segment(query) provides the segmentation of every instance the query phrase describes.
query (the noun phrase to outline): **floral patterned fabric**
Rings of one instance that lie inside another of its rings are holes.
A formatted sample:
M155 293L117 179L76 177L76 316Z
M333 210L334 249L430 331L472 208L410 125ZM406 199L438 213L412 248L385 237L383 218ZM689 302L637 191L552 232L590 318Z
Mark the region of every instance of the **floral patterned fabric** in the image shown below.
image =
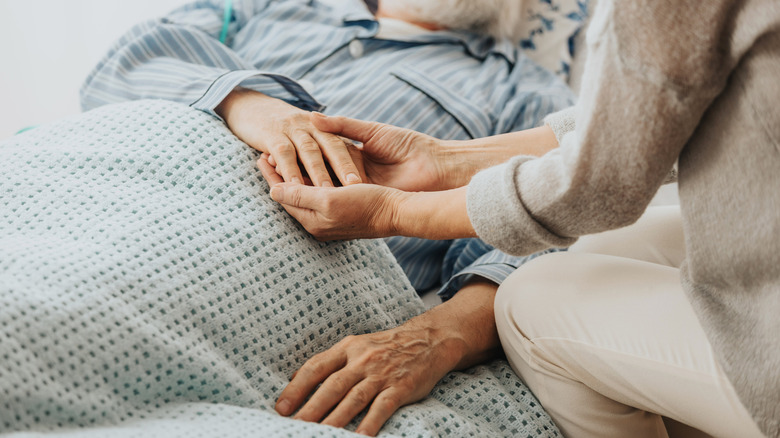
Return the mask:
M525 54L542 66L553 72L563 79L568 80L575 49L574 40L587 19L589 0L525 0L525 14L524 27L520 43Z

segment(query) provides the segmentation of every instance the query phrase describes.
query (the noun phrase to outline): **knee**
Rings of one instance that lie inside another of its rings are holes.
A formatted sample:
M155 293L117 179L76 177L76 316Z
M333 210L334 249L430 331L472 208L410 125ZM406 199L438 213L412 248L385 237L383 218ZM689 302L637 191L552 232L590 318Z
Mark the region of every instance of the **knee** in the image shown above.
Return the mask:
M497 326L501 329L510 330L528 339L551 336L556 337L576 330L581 325L586 323L588 315L598 315L600 306L615 298L610 289L609 279L619 279L621 276L613 264L615 257L593 254L561 252L544 255L535 259L522 266L505 280L498 290L494 306Z
M567 285L568 271L567 266L571 265L571 259L578 259L580 255L561 252L548 254L532 260L518 269L505 280L499 288L496 296L494 309L498 327L511 327L513 331L517 331L524 337L530 339L542 335L539 331L540 327L559 314L561 306L572 300L566 296L571 294L572 285Z

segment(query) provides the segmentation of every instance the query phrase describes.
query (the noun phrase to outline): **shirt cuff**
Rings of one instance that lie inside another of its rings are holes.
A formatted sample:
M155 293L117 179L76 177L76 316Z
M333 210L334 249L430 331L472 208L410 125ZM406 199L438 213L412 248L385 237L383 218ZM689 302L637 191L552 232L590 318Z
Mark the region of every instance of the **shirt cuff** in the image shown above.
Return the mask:
M576 126L575 111L576 107L572 106L563 110L547 115L543 120L544 124L550 127L553 131L559 144L562 144L562 139L566 134L575 130Z
M445 301L451 298L462 289L465 284L477 277L491 281L499 285L511 274L518 268L531 260L548 253L562 251L566 250L554 249L550 249L542 252L532 254L524 257L513 257L505 255L499 256L504 259L511 259L511 261L497 262L484 262L487 260L496 258L493 252L486 254L481 257L471 265L463 269L453 276L438 290L437 294Z
M298 83L289 77L273 73L250 70L237 70L223 74L213 81L205 93L198 100L191 104L192 107L206 112L214 116L219 117L214 110L227 96L231 92L237 87L247 88L284 101L292 105L307 111L323 111L325 106L321 104Z

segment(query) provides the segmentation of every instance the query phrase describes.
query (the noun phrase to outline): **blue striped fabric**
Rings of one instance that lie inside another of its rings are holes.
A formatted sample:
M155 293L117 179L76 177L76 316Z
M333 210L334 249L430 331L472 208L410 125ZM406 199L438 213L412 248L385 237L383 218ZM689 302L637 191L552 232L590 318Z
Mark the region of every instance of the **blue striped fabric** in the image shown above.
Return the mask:
M163 18L139 24L122 37L91 73L81 91L82 108L86 110L106 104L145 98L160 98L185 103L216 116L213 109L237 86L254 89L304 109L384 122L424 132L439 138L462 140L530 128L538 125L545 115L571 105L574 99L566 84L525 57L510 43L468 33L444 31L389 39L376 38L380 26L361 0L344 0L344 9L335 10L314 0L234 0L225 44L218 42L223 30L224 1L194 1ZM422 292L445 283L442 295L451 296L468 276L479 275L500 283L510 272L524 262L525 258L505 255L482 243L438 242L398 237L386 240L415 287Z

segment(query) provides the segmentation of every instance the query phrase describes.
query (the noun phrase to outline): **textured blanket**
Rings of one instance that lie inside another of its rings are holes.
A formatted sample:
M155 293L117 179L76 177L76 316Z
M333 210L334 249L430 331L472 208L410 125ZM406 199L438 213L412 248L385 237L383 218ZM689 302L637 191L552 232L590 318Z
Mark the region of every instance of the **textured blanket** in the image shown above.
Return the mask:
M282 436L352 436L356 422L344 430L278 417L272 405L293 373L305 360L347 336L392 328L425 309L383 241L316 242L267 196L268 188L255 167L256 153L233 136L219 120L185 106L160 101L144 101L106 107L20 135L0 143L0 434L79 436L207 437ZM400 409L382 429L382 436L559 436L554 424L504 360L446 376L426 400Z

